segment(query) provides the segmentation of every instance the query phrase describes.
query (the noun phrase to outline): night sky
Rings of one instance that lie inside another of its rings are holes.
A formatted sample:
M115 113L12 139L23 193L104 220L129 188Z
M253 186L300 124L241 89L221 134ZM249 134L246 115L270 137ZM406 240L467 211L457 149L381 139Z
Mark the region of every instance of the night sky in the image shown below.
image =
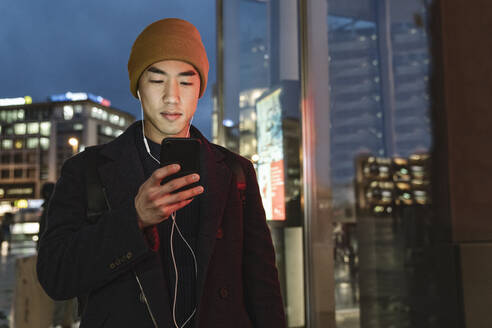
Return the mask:
M159 19L169 17L178 17L188 20L199 29L211 63L207 92L200 100L193 123L209 138L211 134L211 115L213 103L211 97L212 86L215 82L216 25L215 16L215 0L105 0L101 1L89 0L84 1L64 0L36 1L30 0L0 0L0 69L0 99L30 95L35 103L46 101L49 95L68 92L90 92L110 100L113 107L126 111L140 119L140 111L139 102L130 94L127 70L127 63L131 47L138 34L149 24Z

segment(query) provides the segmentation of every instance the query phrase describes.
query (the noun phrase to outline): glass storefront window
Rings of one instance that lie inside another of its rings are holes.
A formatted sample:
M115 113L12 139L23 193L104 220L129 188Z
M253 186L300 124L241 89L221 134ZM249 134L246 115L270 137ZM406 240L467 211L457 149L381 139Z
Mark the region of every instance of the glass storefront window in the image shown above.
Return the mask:
M422 281L417 272L422 269L414 257L417 253L423 256L428 234L425 230L430 214L429 157L432 135L430 129L428 92L429 68L429 45L426 29L426 7L423 1L358 0L351 2L327 0L329 85L330 107L330 170L332 185L333 227L335 275L336 326L350 327L428 327L434 319L431 308L424 309L418 304L415 286L419 286L422 297L432 288L432 280ZM435 300L431 297L427 297L428 305Z
M33 123L27 123L27 133L30 134L38 134L39 132L39 123L35 122L31 122Z
M219 77L218 96L223 98L215 103L221 107L216 108L214 127L214 140L232 150L253 161L257 174L260 191L275 249L280 281L288 323L288 327L305 327L304 258L302 215L300 204L300 172L299 153L300 131L300 85L298 11L299 1L270 1L233 0L220 2L222 13L219 18L224 29L219 32L219 43L223 42L223 55L218 64L222 66L223 77Z
M49 136L51 133L51 123L49 122L44 122L40 123L40 134L44 136Z

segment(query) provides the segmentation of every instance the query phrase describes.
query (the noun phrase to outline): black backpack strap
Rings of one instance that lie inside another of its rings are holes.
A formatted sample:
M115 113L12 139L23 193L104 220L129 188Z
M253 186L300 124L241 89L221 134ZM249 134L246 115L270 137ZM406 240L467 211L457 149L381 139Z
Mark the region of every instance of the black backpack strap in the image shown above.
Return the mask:
M86 181L87 213L86 218L89 223L96 223L100 216L106 211L110 209L104 186L103 186L98 173L98 166L97 147L89 147L85 149L86 157L85 177ZM85 294L78 297L78 313L81 317L88 302L89 294Z
M86 168L85 172L87 196L87 220L92 223L95 223L101 214L110 209L109 203L107 199L105 189L102 184L98 172L97 151L97 147L88 147L85 151L87 152L86 157Z

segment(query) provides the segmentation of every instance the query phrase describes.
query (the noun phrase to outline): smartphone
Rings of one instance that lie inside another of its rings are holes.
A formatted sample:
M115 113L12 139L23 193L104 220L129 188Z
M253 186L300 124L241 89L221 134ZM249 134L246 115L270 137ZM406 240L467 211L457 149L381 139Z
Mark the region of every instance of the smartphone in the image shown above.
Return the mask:
M200 165L200 145L201 143L199 139L189 138L166 138L162 141L161 146L160 159L161 167L173 164L179 164L181 168L177 173L167 177L161 181L161 185L162 185L174 179L194 173L199 173ZM200 181L193 183L172 192L173 193L177 193L198 186Z

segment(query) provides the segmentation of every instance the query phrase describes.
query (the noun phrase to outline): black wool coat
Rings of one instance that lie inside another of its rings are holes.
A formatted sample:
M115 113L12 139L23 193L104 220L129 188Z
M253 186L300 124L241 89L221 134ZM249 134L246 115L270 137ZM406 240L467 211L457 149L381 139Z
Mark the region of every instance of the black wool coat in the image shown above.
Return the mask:
M136 146L136 133L141 133L141 122L136 122L115 140L97 148L98 172L111 207L94 222L87 220L87 203L85 175L87 152L81 152L65 162L48 209L46 230L40 241L37 266L39 281L49 296L58 301L88 294L88 302L82 315L80 327L173 327L169 289L158 253L151 250L137 223L134 199L144 179L144 172ZM285 318L280 291L273 247L269 229L266 222L254 169L248 160L229 152L226 156L233 156L243 168L246 178L246 206L242 206L234 174L224 161L227 151L208 142L196 129L192 128L202 141L200 181L206 192L194 200L200 202L199 232L195 251L198 267L196 290L197 309L195 327L233 328L248 327L286 327Z

